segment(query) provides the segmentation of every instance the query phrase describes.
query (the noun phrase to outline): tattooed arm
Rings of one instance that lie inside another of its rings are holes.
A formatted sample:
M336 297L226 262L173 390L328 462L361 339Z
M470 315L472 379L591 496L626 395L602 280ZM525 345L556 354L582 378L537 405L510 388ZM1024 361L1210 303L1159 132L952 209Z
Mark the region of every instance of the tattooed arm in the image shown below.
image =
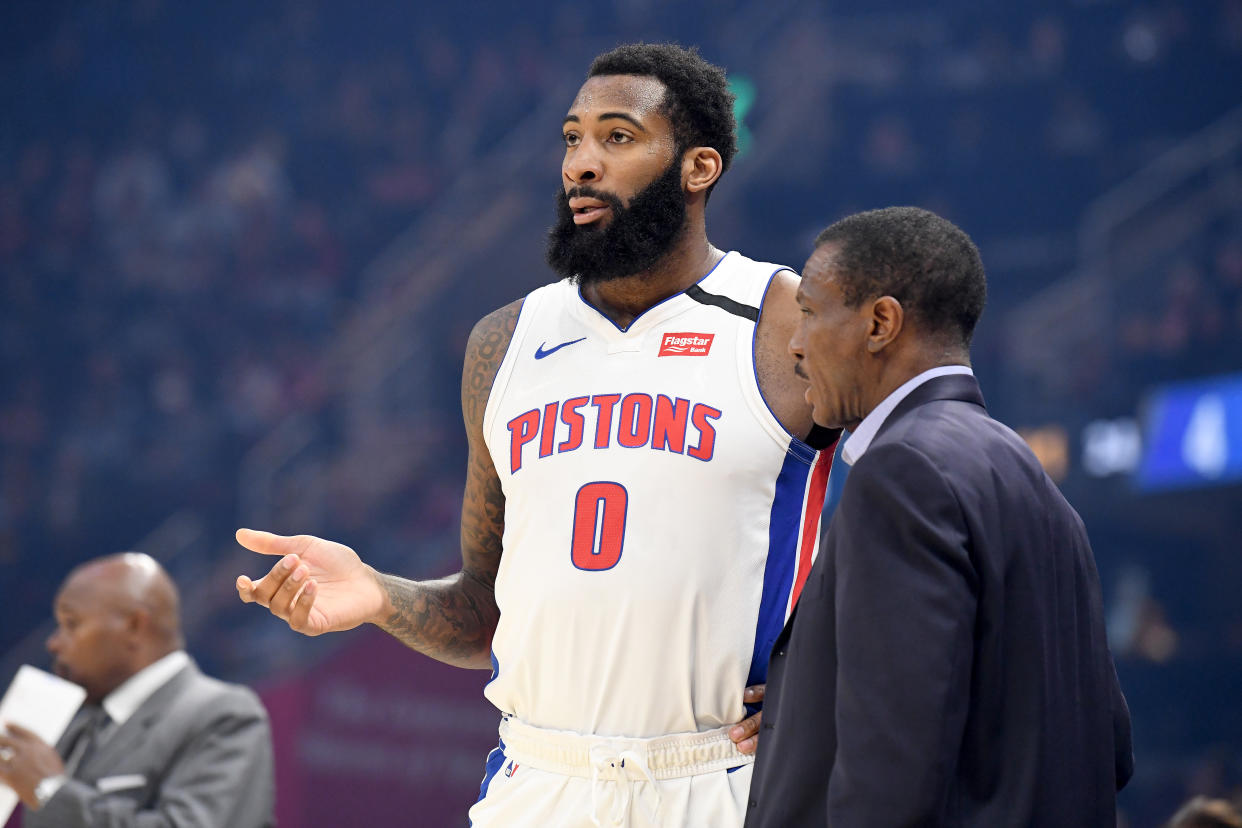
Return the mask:
M462 571L450 578L432 582L414 582L389 575L379 576L388 600L384 620L378 625L408 646L446 662L465 667L490 668L490 644L499 616L493 592L501 554L505 502L499 478L483 438L484 412L492 384L511 339L521 305L520 300L485 317L474 327L468 345L461 391L463 415L467 432L469 455L461 523Z
M462 386L462 408L470 447L461 525L462 569L455 575L435 581L412 581L374 570L346 546L310 536L282 536L246 529L237 530L238 543L253 551L282 557L263 578L254 581L243 575L236 580L240 599L262 604L297 631L310 635L353 628L367 622L374 623L410 647L454 666L490 669L490 644L499 615L494 594L504 523L504 499L499 480L483 438L483 417L493 381L511 339L521 305L519 300L485 317L474 328L467 347Z

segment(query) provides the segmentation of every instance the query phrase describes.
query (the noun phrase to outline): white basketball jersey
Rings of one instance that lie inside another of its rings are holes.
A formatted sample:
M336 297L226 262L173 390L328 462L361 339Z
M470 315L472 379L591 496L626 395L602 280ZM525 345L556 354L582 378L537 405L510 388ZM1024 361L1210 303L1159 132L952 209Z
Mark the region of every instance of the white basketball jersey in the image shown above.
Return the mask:
M783 268L730 253L696 285L646 311L623 331L583 299L576 285L563 281L534 290L524 301L514 335L491 390L483 431L506 497L503 551L494 591L501 615L492 645L494 674L484 694L501 710L539 727L610 736L647 737L714 728L743 719L742 690L766 678L767 658L813 559L831 455L821 455L781 427L759 392L753 346L759 309L771 278Z

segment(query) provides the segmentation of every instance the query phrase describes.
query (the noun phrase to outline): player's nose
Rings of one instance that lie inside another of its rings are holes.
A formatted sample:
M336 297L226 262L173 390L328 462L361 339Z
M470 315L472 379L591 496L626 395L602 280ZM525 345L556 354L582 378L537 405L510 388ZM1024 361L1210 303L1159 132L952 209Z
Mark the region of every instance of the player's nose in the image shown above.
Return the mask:
M602 157L595 142L583 141L572 153L568 153L563 163L563 175L568 183L574 185L586 183L597 183L602 179L603 171Z
M791 337L787 345L787 349L800 363L804 355L802 339L802 333L800 325Z

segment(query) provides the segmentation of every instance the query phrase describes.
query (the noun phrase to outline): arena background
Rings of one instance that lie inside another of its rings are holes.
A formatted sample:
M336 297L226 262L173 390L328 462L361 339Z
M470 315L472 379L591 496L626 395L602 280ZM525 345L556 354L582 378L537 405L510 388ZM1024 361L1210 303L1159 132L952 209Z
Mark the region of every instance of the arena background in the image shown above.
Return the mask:
M1039 3L763 0L486 4L112 0L79 3L15 0L0 10L0 687L24 661L43 666L53 590L72 564L130 547L160 557L183 586L190 649L208 671L257 686L272 714L279 757L279 814L282 826L463 825L498 719L479 694L487 675L444 668L368 630L307 640L234 596L233 576L266 568L231 540L236 525L319 534L351 544L377 566L418 578L454 571L464 452L457 387L465 338L476 318L549 279L541 254L560 163L559 122L593 55L625 40L679 40L728 68L737 94L744 151L711 200L709 232L716 245L800 267L819 228L850 211L912 203L944 213L976 238L990 276L989 305L975 341L976 368L993 414L1024 432L1089 527L1102 574L1110 637L1134 720L1138 772L1121 799L1126 826L1157 826L1191 793L1238 796L1242 770L1242 1L1067 0Z

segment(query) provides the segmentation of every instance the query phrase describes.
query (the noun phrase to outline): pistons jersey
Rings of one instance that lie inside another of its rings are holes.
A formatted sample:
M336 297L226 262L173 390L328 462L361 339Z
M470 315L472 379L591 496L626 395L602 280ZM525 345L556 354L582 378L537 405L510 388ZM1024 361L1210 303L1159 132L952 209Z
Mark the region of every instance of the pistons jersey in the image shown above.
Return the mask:
M623 330L587 302L569 280L545 286L526 296L512 340L493 383L484 418L484 435L505 495L503 551L494 588L500 616L493 640L493 676L484 693L499 710L537 727L607 736L643 738L715 728L744 719L742 692L746 685L765 680L768 656L813 561L830 460L784 429L766 404L756 383L755 328L768 284L781 267L729 253L699 283L649 309Z

